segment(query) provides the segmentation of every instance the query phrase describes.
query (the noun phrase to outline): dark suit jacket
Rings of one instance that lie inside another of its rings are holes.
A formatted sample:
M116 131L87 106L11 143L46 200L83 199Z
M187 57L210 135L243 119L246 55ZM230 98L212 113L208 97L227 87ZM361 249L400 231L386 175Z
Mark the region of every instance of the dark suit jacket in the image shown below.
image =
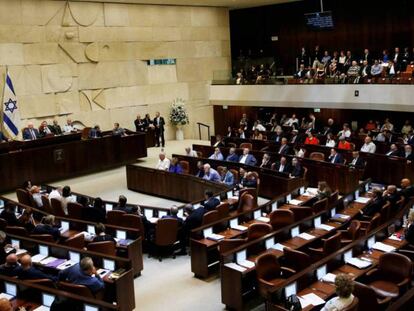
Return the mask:
M58 228L50 226L51 225L38 224L34 229L32 233L35 234L49 234L53 236L55 240L58 240L60 237L60 232Z
M104 235L99 235L95 236L95 239L94 237L93 242L98 242L111 241L115 243L116 243L115 239L110 235L106 234Z
M386 153L387 156L393 156L397 157L401 156L400 151L398 150L394 151L392 151L389 155L389 151L387 152Z
M183 220L181 217L170 215L166 215L161 218L163 219L176 219L178 222L180 227L183 226L184 221Z
M283 169L283 173L290 173L291 169L289 163L286 163L286 164ZM280 162L276 163L275 167L275 171L279 171L280 166L281 166Z
M105 209L102 209L90 207L87 207L82 209L82 215L84 220L88 220L89 221L105 223L106 216L106 212Z
M184 227L186 232L190 232L191 230L200 226L201 226L202 221L204 214L208 211L202 206L200 206L200 207L196 209L188 216L184 222Z
M95 138L102 137L102 134L100 130L95 130L97 129L92 128L89 133L89 138Z
M238 155L234 153L235 154L230 155L229 154L225 160L228 161L233 162L237 162L239 161L239 157Z
M9 267L4 264L3 263L0 267L0 274L3 275L11 277L18 276L20 272L21 271L20 266L16 265L17 266L9 266Z
M221 201L214 197L212 197L210 198L202 204L207 211L210 211L215 209L215 207L219 205Z
M262 162L260 165L261 168L265 168L270 169L272 164L270 160L268 160L267 163L266 163L262 165Z
M60 271L58 277L59 281L66 281L74 284L83 285L87 287L94 293L98 292L100 290L104 287L104 281L99 277L92 277L83 273L81 269L79 264L75 265L62 271Z
M402 156L407 160L412 161L414 160L414 154L412 153L407 156L405 156L405 152Z
M329 162L336 164L343 164L343 158L341 154L339 153L337 153L335 159L333 159L335 157L333 156L329 156L328 158L328 162ZM332 161L332 160L335 161L333 163Z
M25 270L21 268L18 274L19 278L23 280L43 279L49 279L55 281L57 280L57 278L53 276L46 274L39 270L34 267L28 268L30 269Z
M30 132L30 129L29 128L25 128L23 131L23 139L26 140L33 140L32 136ZM37 129L33 128L32 130L33 130L36 137L36 138L40 138L39 131Z
M159 124L157 124L157 118L154 118L153 123L155 127L156 131L162 132L164 131L164 127L165 123L164 119L161 115L160 117ZM156 126L158 125L159 127Z
M410 197L413 196L414 196L414 187L411 185L406 188L401 190L399 193L402 197L403 195L406 200Z
M287 155L291 154L291 150L290 146L286 145L284 145L283 149L279 150L281 149L279 147L278 153L283 155Z
M358 157L354 165L352 165L352 159L351 162L349 164L350 167L355 167L353 168L361 169L365 167L365 163L364 159L363 159L360 157Z
M380 212L382 207L384 204L384 202L382 198L377 198L371 202L366 206L362 209L363 214L366 216L372 217L375 213L379 213Z
M0 214L0 218L6 220L9 226L13 226L17 225L18 222L16 216L14 212L8 212L7 210L3 210Z
M138 119L134 120L134 124L137 132L144 132L146 128L144 120L136 120Z
M302 177L304 172L304 171L301 165L299 164L298 164L292 168L291 171L291 175L295 177Z
M63 133L62 132L60 125L53 125L49 126L49 127L53 134L54 133L55 135L59 135Z
M414 224L411 224L408 228L405 234L405 238L410 244L414 245Z

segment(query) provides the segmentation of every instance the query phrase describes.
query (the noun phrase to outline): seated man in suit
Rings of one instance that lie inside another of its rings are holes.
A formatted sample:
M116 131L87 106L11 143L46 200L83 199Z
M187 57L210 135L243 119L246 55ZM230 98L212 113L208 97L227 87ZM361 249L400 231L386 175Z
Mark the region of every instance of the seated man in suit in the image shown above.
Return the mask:
M210 164L206 163L208 164L204 164L204 175L202 178L206 180L216 182L220 182L221 180L221 178L217 171L215 169L211 168Z
M405 178L401 180L401 189L399 193L400 196L404 197L405 203L410 197L414 196L414 187L411 183L410 179L406 178Z
M48 234L52 235L55 240L58 240L60 237L60 232L59 228L55 227L55 216L51 215L47 215L42 218L41 224L36 225L36 226L33 231L32 234Z
M1 218L7 221L8 226L13 226L17 225L18 222L17 219L15 212L15 204L14 206L11 202L7 202L4 209L3 210L0 214L0 218Z
M3 275L7 276L12 277L18 276L20 272L20 266L18 262L18 258L17 258L16 254L11 254L7 256L5 260L6 260L4 264L0 265L0 274Z
M400 157L401 155L399 150L396 144L394 144L394 143L390 145L390 149L389 150L386 154L388 156Z
M243 179L240 184L240 188L257 188L257 180L255 176L256 175L252 173L254 172L248 172Z
M35 140L39 138L40 138L39 132L38 130L34 128L34 126L32 122L30 122L26 125L28 126L23 130L23 139L26 140Z
M279 147L278 154L284 155L288 155L291 154L291 150L290 146L287 145L288 141L285 137L281 139L281 146Z
M292 159L291 168L292 166L291 171L289 176L292 178L299 178L303 176L304 170L302 166L299 162L297 158L295 157Z
M220 200L213 196L213 192L210 190L206 190L205 193L205 200L202 204L207 212L208 211L214 210L220 203Z
M112 131L112 135L115 136L127 136L125 132L125 129L120 127L119 123L114 123L114 127Z
M268 153L265 153L263 156L262 161L260 165L260 168L264 168L269 169L271 168L271 163L272 165L271 161L270 156Z
M253 155L249 154L249 150L248 148L244 148L243 151L243 155L241 155L238 162L241 163L248 165L252 165L252 166L256 165L257 161Z
M365 163L364 159L363 159L359 156L359 152L357 151L353 151L352 154L353 158L351 162L347 165L351 168L359 169L363 169L365 167Z
M210 155L209 159L211 159L223 161L224 158L221 152L220 148L216 147L213 154L211 155Z
M286 157L282 156L279 162L277 162L274 169L279 172L284 173L289 173L291 171L289 163L287 161Z
M0 131L0 143L7 142L10 140L3 134L4 133Z
M89 138L98 138L102 137L102 132L101 134L100 126L98 125L96 125L90 130L89 134Z
M184 212L187 217L186 218L184 222L184 228L188 235L193 229L194 229L200 226L201 226L202 221L204 214L208 211L203 207L205 206L201 206L195 210L191 204L187 204L184 208Z
M98 292L104 288L104 282L96 271L92 258L88 257L83 257L80 263L73 266L60 272L58 276L59 281L63 281L79 285L83 285L89 288L93 294Z
M221 182L229 186L234 186L234 184L235 182L233 173L229 170L228 171L227 167L223 167L223 168L220 174L222 179L221 178Z
M204 176L204 163L202 161L198 161L197 164L197 173L195 175L196 177L203 178Z
M47 121L42 121L42 122L39 128L39 133L40 137L52 136L54 135L51 128L47 123Z
M120 195L118 199L118 203L113 209L113 210L117 210L126 211L127 198L123 195Z
M11 245L6 243L7 236L5 232L0 230L0 263L4 263L6 259L7 254L5 249L11 247Z
M191 157L198 157L197 152L193 150L189 147L186 147L185 150L185 155Z
M339 153L335 150L337 149L332 148L330 152L330 156L328 158L328 162L335 164L343 164L343 159L342 154Z
M221 135L217 134L219 135L216 135L216 141L214 145L212 146L215 147L225 147L225 144L223 139Z
M372 201L369 202L364 208L360 210L360 213L364 216L371 217L375 214L380 212L382 207L385 203L382 196L382 192L380 189L376 188L374 189L373 190L373 196Z
M406 160L407 160L407 164L410 164L414 159L414 155L412 151L412 146L410 145L405 145L404 148L404 153L403 155Z
M28 254L24 254L20 259L21 267L20 265L20 270L18 275L20 279L24 280L45 279L49 279L53 281L57 281L55 277L44 273L36 268L32 266L32 259L30 255Z
M300 79L304 79L306 77L307 71L304 64L301 64L299 68L298 73L297 71L294 75L295 78Z
M60 135L62 134L62 130L57 120L53 120L53 125L49 126L49 127L54 135Z
M64 133L68 134L74 132L78 131L77 130L74 126L72 121L69 117L67 120L67 122L63 127L63 129Z
M236 153L236 148L232 147L229 150L229 154L226 158L225 161L233 162L237 162L239 161L239 157Z
M95 234L96 234L93 240L93 242L98 242L111 241L115 243L116 243L115 239L110 235L106 233L106 229L104 224L100 223L97 223L95 226Z
M170 209L170 213L171 214L162 216L162 219L176 219L178 221L179 227L182 227L184 223L183 219L182 218L178 216L178 210L177 206L172 206Z
M388 185L386 190L383 193L383 198L385 201L389 201L391 204L392 209L396 209L397 205L397 201L399 201L401 197L400 196L395 185Z

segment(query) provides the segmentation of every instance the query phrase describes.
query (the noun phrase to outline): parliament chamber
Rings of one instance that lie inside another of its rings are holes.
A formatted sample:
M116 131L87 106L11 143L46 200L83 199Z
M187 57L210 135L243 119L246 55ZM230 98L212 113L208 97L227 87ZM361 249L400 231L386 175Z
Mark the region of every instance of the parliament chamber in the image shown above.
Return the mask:
M412 96L414 88L414 2L399 0L385 6L378 2L319 0L0 0L0 95L2 99L0 135L0 311L156 311L160 310L309 311L387 311L414 310L414 115Z

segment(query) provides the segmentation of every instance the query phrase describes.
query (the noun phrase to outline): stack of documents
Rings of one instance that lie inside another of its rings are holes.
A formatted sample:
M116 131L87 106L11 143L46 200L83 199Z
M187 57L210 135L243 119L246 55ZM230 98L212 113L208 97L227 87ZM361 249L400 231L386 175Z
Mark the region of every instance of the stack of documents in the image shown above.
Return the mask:
M68 260L55 267L59 270L64 270L70 268L70 267L75 265L76 263L77 265L77 262L69 260Z
M343 214L338 214L340 213L336 214L331 218L337 219L348 220L351 216Z
M305 240L311 240L315 238L316 237L307 233L302 233L297 236Z
M354 201L354 202L361 203L365 204L366 203L370 201L370 198L363 197L359 197L359 198Z
M336 275L332 273L327 273L321 280L324 282L331 283L335 283L335 281Z
M0 293L0 299L3 299L4 298L8 300L11 300L15 297L6 293Z
M270 248L272 248L280 251L284 251L283 250L286 246L282 244L278 243L274 245Z
M46 265L47 265L55 261L56 259L57 261L57 258L50 256L51 257L47 257L39 262L41 263L39 264Z
M300 301L302 308L304 308L307 306L311 305L316 306L320 305L325 304L325 301L314 293L312 293L298 297Z
M240 272L244 272L247 268L244 267L237 264L233 262L229 263L228 263L223 266L225 266L229 268L233 269Z
M335 228L335 227L323 224L320 225L316 228L318 229L322 229L328 231L334 230Z
M303 203L302 201L294 199L293 199L288 202L288 203L292 205L299 205Z
M47 257L46 255L38 254L32 257L32 262L35 263L39 263Z
M207 236L206 237L206 238L211 240L218 241L223 239L226 238L222 235L212 233Z
M242 266L246 268L253 268L255 265L255 263L251 261L247 260L244 260L240 262L237 262L237 264Z
M367 260L363 260L355 257L356 258L351 258L346 261L346 263L356 267L359 269L364 269L372 265L372 262L371 262Z
M256 219L256 220L267 223L270 222L270 218L264 217L259 217L257 218Z
M249 229L248 228L242 225L235 225L230 228L241 231L245 231Z
M385 244L381 242L376 242L373 246L372 248L380 251L387 252L387 253L390 252L397 250L396 249L395 247Z

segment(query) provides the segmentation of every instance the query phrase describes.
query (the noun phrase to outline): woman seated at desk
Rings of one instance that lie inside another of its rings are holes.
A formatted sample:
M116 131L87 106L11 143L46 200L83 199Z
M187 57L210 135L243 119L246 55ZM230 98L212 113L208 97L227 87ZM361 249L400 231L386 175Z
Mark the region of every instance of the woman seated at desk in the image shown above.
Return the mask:
M335 281L336 292L338 296L333 298L326 303L322 310L323 311L340 311L345 309L353 303L354 297L352 294L354 286L352 278L346 274L340 274L336 276Z

